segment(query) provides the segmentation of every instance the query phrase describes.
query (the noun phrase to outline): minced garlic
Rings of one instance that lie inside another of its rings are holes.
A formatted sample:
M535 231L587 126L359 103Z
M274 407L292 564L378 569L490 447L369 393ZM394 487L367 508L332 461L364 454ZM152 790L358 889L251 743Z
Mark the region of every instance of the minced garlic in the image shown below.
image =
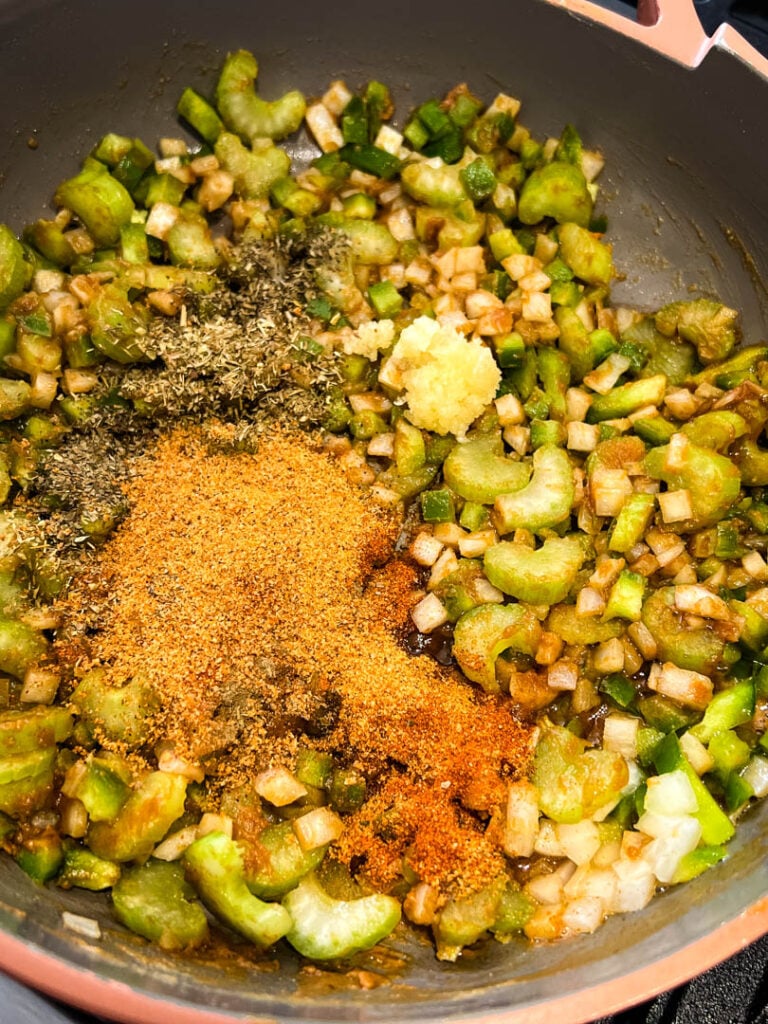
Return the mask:
M470 341L450 326L443 326L429 317L421 316L404 329L391 355L380 372L379 379L382 384L404 391L408 419L417 426L441 434L452 434L462 438L472 423L494 399L501 377L500 371L490 350L480 342Z
M342 343L342 348L346 355L362 355L372 361L378 358L380 353L391 346L395 335L395 325L391 319L383 319L379 321L368 321L360 325L353 331L343 336Z

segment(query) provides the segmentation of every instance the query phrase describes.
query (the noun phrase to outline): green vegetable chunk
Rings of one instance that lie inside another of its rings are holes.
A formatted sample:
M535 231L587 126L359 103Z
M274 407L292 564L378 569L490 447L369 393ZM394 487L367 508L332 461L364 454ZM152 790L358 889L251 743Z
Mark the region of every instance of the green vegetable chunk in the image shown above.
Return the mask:
M326 845L307 851L303 850L294 832L290 821L268 826L261 832L256 840L246 843L243 848L245 880L249 890L257 896L266 900L279 899L296 886L308 874L319 866L328 850Z
M642 621L652 634L658 648L657 656L659 660L672 662L682 668L710 675L723 665L725 643L719 636L706 626L696 629L682 628L682 617L675 609L674 587L664 587L650 593L645 599L642 611Z
M32 391L30 384L25 381L0 378L0 420L5 421L13 420L29 410Z
M48 828L38 834L30 836L23 839L15 856L16 861L25 873L37 883L42 884L53 878L58 872L64 860L64 853L62 840L58 833L52 828Z
M679 469L671 470L667 467L668 446L657 447L648 452L644 461L645 472L654 479L662 480L672 489L686 489L690 492L694 514L690 520L674 524L675 528L683 532L715 524L738 499L741 487L741 477L738 469L730 459L711 450L691 443L687 450L683 464Z
M394 261L398 251L398 244L386 226L377 222L367 221L346 217L341 214L332 212L320 215L316 219L317 223L336 229L349 239L352 256L360 263L367 265L384 265Z
M157 771L147 775L133 792L113 822L104 821L93 823L89 829L86 838L87 845L96 855L105 859L121 862L133 860L148 856L156 844L162 840L172 825L183 814L187 782L183 776Z
M654 755L654 763L658 773L662 774L680 769L686 774L693 789L697 803L697 809L694 815L702 827L702 843L711 846L718 846L728 841L735 832L734 826L691 766L681 747L677 735L672 731L659 743Z
M533 782L539 788L539 804L543 813L557 822L574 823L591 816L602 807L615 801L628 780L628 768L625 759L614 752L596 749L585 749L585 743L567 729L552 725L544 731L537 745L534 762Z
M252 151L244 146L237 135L223 131L215 142L214 151L221 164L234 178L236 191L245 199L257 199L267 197L274 184L289 174L291 159L285 151L273 145L264 146Z
M634 545L641 541L650 522L655 506L655 495L642 492L635 492L629 496L616 519L609 543L609 550L622 553L629 551Z
M302 955L318 960L328 960L348 957L359 951L369 949L392 932L399 922L401 914L399 901L391 897L379 893L350 901L333 899L322 888L313 875L309 875L283 899L283 906L292 919L292 925L286 936L287 941Z
M195 131L208 143L213 144L224 129L224 125L214 108L201 96L191 88L185 88L177 104L177 113L192 126Z
M545 217L551 217L561 224L571 222L585 229L591 220L593 204L586 180L580 168L566 162L554 161L533 171L523 185L518 204L518 216L523 224L535 225Z
M292 926L291 915L279 904L263 902L251 893L246 883L242 854L237 844L223 832L212 832L194 842L185 852L184 860L187 876L206 906L226 923L258 946L267 947L288 933Z
M183 214L176 221L170 229L166 240L172 264L204 270L214 270L220 265L221 258L214 244L208 224L203 217Z
M102 759L91 757L86 762L84 772L71 794L83 803L91 821L114 821L129 798L130 788L124 780Z
M683 424L679 430L698 446L711 449L724 453L734 441L747 433L749 429L748 425L744 418L737 413L724 409L704 413ZM745 479L745 483L751 483ZM744 472L742 467L742 477Z
M157 707L157 698L151 685L145 682L138 676L120 688L108 684L103 668L94 668L85 675L72 694L72 707L79 717L78 728L85 734L82 738L103 737L110 740L122 741L133 747L141 745L147 738L150 718Z
M0 224L0 311L21 294L27 281L27 266L23 247L10 229L5 224Z
M580 616L576 614L575 606L567 604L557 604L552 608L546 621L547 630L556 634L568 644L586 645L600 643L621 635L625 628L623 624L615 621L604 621L592 616Z
M456 165L442 164L436 168L425 162L407 163L401 170L401 180L403 188L411 197L430 206L439 207L454 207L468 199L468 195L461 178L461 169Z
M531 469L525 463L512 460L505 455L500 432L494 431L487 434L482 434L457 445L450 452L443 465L445 483L455 492L467 500L483 504L490 504L501 494L518 491L528 483Z
M127 289L111 282L101 286L93 300L88 304L86 312L92 341L96 348L106 356L122 364L127 364L145 359L141 341L148 319L148 314L144 307L129 300Z
M608 246L596 239L589 231L575 223L564 223L558 231L561 257L577 277L593 285L608 285L613 277L614 271L611 250Z
M482 604L464 613L456 624L454 635L453 654L465 675L491 693L500 692L500 687L496 679L495 664L498 657L502 652L509 649L531 656L535 654L541 634L541 627L533 613L519 605Z
M706 709L702 721L690 729L691 733L704 744L709 743L715 733L732 729L747 722L752 718L755 708L755 686L751 679L736 683L730 687L715 694Z
M647 405L658 405L663 401L667 381L664 375L660 374L624 384L614 388L606 394L600 394L595 397L587 413L587 423L597 423L626 416Z
M133 199L125 187L109 173L103 165L96 163L95 166L87 166L79 174L60 185L55 196L56 203L73 211L85 225L98 246L105 247L116 245L120 238L120 228L130 222L134 207Z
M569 456L563 449L553 445L542 445L533 455L533 476L527 486L513 493L504 493L495 498L495 512L499 533L506 534L520 528L537 532L546 528L551 528L565 521L570 515L574 497L573 473Z
M98 857L90 851L80 846L65 844L64 861L56 883L61 887L67 889L74 887L81 888L91 891L100 891L113 887L121 877L121 866Z
M254 56L248 51L240 50L227 56L216 87L216 105L227 127L248 141L258 138L282 139L296 131L301 125L306 108L306 103L302 92L293 90L274 101L265 101L256 95L254 86L258 71L258 65Z
M712 300L704 299L675 302L663 307L656 315L655 320L658 330L663 334L670 336L677 332L681 338L695 345L701 362L707 364L723 360L730 355L737 341L736 325L738 318L738 312Z
M575 535L563 538L547 538L541 547L535 550L522 543L511 541L503 541L491 546L486 552L484 558L484 569L489 580L505 593L523 602L536 605L551 605L562 601L570 592L585 558L585 549L581 539Z
M433 926L438 959L446 961L456 961L463 947L473 944L487 931L493 927L497 920L506 883L506 879L502 877L470 896L459 900L449 900L439 913Z
M174 951L194 949L206 942L209 934L207 919L203 909L195 898L193 889L185 880L182 865L150 859L145 865L127 870L113 886L112 901L117 919L132 931L158 944L163 949Z
M43 635L20 621L0 617L0 672L7 673L21 679L29 668L45 654L48 648L48 643Z
M41 705L25 710L7 711L0 713L0 757L25 752L35 751L64 741L72 734L72 714L63 707Z

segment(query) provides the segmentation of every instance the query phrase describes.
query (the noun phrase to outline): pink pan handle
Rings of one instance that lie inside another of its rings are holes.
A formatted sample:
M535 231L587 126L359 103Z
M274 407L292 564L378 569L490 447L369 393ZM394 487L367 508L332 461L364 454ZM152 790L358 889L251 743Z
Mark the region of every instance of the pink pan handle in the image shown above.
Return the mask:
M624 35L644 43L658 52L691 68L697 67L712 47L729 52L749 65L757 73L768 80L768 60L728 24L721 25L711 37L707 36L699 20L692 0L639 0L637 22L616 12L605 9L588 0L546 0L551 4L565 9L576 15L606 26Z

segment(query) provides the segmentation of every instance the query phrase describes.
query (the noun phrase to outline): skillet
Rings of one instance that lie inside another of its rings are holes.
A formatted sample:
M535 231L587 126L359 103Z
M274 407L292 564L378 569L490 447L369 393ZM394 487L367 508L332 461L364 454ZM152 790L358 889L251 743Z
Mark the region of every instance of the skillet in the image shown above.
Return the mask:
M385 7L332 0L322 6L164 1L0 0L0 219L18 229L37 215L55 187L107 130L151 140L178 132L171 113L182 87L209 88L225 51L250 47L261 60L260 87L267 96L295 86L318 94L332 78L342 76L354 87L377 75L393 86L401 119L414 104L465 80L488 101L500 88L522 97L524 121L539 135L557 132L566 119L608 157L602 192L622 279L613 298L651 309L688 294L712 294L742 311L745 338L752 344L765 339L768 269L768 148L761 145L762 114L768 99L768 66L733 33L723 29L713 43L703 35L690 0L643 3L638 25L582 0L489 0L475 12L459 0L392 1ZM545 1021L559 1015L575 1023L616 1011L703 970L768 930L768 807L762 806L743 821L727 860L692 883L666 893L628 921L612 917L594 936L541 948L490 945L452 965L438 963L426 943L404 942L396 949L407 964L379 989L313 993L296 985L297 960L281 953L281 971L255 973L231 964L181 960L145 946L115 926L104 901L95 896L37 889L10 861L0 862L0 965L21 979L90 1011L125 1022L212 1024L224 1021ZM94 943L61 928L64 909L100 920L103 939ZM293 146L297 160L307 159L308 141L300 137Z

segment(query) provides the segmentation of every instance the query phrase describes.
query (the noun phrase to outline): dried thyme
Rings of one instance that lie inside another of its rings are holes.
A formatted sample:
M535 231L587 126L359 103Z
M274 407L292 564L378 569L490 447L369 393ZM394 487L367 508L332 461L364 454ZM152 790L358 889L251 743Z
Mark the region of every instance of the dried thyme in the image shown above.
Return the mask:
M136 458L154 446L157 436L179 421L203 422L212 418L227 423L226 446L238 448L253 446L265 424L283 423L308 429L320 424L340 379L335 357L310 340L311 321L304 309L316 293L315 270L319 262L335 258L334 245L326 236L317 235L309 241L283 240L235 248L212 293L187 293L180 318L154 317L142 344L150 362L125 368L111 363L100 375L99 385L89 397L94 405L86 419L72 428L56 447L44 451L26 494L25 503L37 513L45 543L69 564L74 553L105 535L127 512L124 487L135 471Z

